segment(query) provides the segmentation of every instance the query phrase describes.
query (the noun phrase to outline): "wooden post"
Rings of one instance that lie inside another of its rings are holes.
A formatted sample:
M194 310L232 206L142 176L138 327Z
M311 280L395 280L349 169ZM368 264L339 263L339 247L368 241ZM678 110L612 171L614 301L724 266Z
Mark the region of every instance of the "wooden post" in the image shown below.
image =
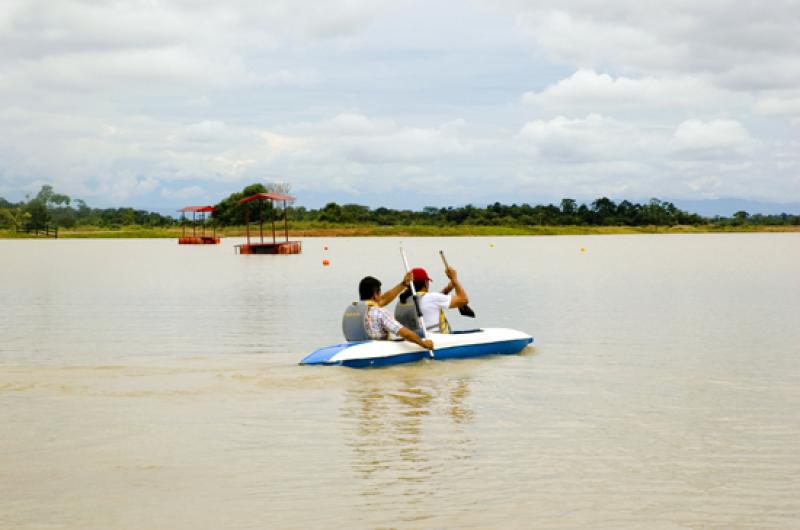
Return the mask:
M249 209L250 207L248 202L246 205L245 203L245 219L246 233L247 245L250 245L250 241L249 220Z
M289 241L288 236L288 218L287 205L287 201L285 200L283 201L284 215L284 220L285 238L287 242Z
M259 199L258 206L259 204L259 223L260 237L260 241L263 245L263 209L262 204Z
M270 201L271 208L271 212L272 234L273 244L274 246L276 242L275 235L275 213L274 202L271 198Z

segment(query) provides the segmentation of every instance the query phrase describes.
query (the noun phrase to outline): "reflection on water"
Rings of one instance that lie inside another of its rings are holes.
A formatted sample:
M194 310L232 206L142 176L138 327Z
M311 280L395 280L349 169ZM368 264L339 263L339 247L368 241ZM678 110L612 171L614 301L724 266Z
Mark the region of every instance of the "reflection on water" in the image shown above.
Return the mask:
M346 427L347 445L352 451L352 469L359 482L361 496L365 498L364 506L381 509L390 503L403 514L400 518L404 520L423 520L431 516L429 503L438 482L437 478L457 461L465 461L470 458L473 445L464 426L471 421L473 414L468 405L469 381L465 376L460 378L436 380L417 378L407 378L359 387L349 388L341 411L343 423ZM430 458L435 451L437 458Z

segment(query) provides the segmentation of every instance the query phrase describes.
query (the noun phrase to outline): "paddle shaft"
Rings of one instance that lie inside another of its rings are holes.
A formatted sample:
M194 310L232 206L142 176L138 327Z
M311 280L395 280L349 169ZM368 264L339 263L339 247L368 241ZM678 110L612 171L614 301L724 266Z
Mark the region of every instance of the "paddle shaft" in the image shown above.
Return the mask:
M410 283L410 287L412 294L412 298L417 315L419 326L421 327L424 339L427 339L428 337L421 311L413 280ZM401 255L406 273L410 272L410 270L405 252L402 246L400 248ZM433 350L429 350L430 356L434 358L434 354Z
M466 316L473 318L475 317L475 312L467 305L459 307L459 312L461 315ZM450 268L445 256L442 250L440 250L439 253L446 270Z

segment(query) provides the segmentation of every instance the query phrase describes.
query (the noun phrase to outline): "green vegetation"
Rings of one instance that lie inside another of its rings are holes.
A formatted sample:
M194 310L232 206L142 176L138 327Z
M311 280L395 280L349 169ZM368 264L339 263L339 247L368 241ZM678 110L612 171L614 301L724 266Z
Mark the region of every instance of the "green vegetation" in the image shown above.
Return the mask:
M155 213L131 208L119 208L97 209L88 207L86 203L79 199L73 200L68 196L55 193L51 185L44 185L36 196L27 201L14 204L0 197L0 230L4 229L16 231L42 230L48 227L71 228L80 226L110 229L134 225L142 227L165 227L175 225L175 219Z
M387 236L530 235L653 233L684 233L718 231L775 231L800 230L800 215L751 215L741 210L729 218L719 217L707 218L680 210L673 203L653 199L642 205L625 200L619 203L603 197L588 204L578 204L574 199L563 199L559 205L501 204L497 202L484 208L471 205L444 208L426 207L421 210L397 210L381 207L374 209L363 205L330 203L319 209L287 206L291 234L295 236ZM59 237L177 237L181 231L181 221L171 217L132 208L93 209L81 200L71 200L68 196L55 193L51 186L43 186L40 192L28 201L14 204L0 197L0 237L26 237L25 230L59 226ZM271 214L269 201L251 202L248 209L238 202L243 197L266 191L289 193L289 185L280 184L253 184L219 202L210 222L223 237L244 235L245 216L252 223L262 216L267 223ZM284 215L280 205L276 204L276 217Z

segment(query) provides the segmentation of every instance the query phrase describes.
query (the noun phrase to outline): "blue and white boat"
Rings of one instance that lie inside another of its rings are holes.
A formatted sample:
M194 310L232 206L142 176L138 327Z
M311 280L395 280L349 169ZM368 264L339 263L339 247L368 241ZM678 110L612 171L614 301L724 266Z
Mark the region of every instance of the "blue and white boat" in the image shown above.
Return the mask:
M433 355L427 350L413 343L401 339L393 340L374 340L352 341L325 347L317 350L302 359L300 365L339 365L357 368L382 366L419 361L428 358L439 360L466 358L489 355L516 354L520 352L533 342L533 338L527 334L513 329L497 328L472 329L445 334L433 333L428 336L434 343Z

